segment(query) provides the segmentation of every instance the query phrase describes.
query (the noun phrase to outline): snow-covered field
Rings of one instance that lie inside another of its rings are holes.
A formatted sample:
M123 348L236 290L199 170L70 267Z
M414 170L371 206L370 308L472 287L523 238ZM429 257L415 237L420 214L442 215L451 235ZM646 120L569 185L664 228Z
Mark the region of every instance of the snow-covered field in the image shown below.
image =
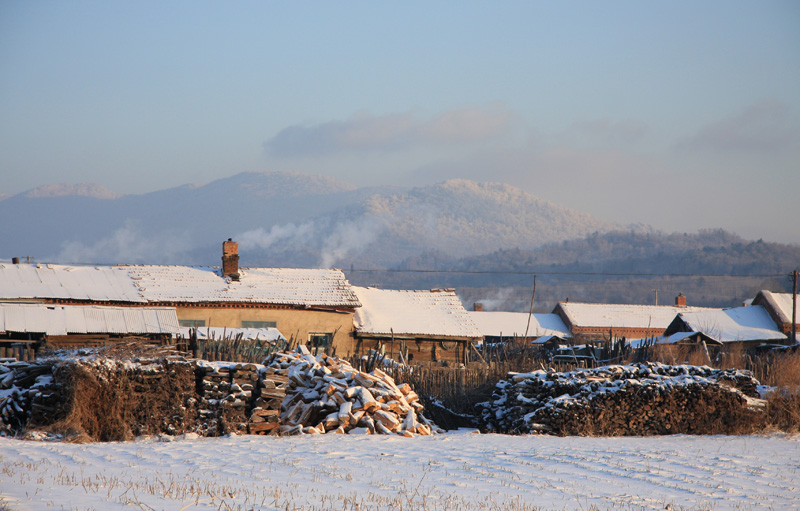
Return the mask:
M0 439L0 509L23 510L107 510L130 509L155 510L421 510L636 509L786 510L800 508L800 436L682 436L611 438L482 435L465 430L428 437L405 438L392 436L336 435L291 437L237 436L213 439L189 438L169 442L148 439L125 443L71 444Z

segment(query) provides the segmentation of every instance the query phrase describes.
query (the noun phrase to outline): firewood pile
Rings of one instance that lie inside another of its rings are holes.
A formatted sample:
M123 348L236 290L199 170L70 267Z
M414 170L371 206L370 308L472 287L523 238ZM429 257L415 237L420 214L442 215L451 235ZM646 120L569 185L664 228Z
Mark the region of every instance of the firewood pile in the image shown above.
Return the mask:
M409 384L397 385L391 377L377 369L370 373L358 371L345 361L323 355L313 356L302 346L297 352L272 354L266 365L188 360L168 353L133 354L108 356L101 351L83 350L27 362L0 362L0 436L18 436L30 430L42 429L91 440L124 440L140 435L197 433L203 436L217 436L233 433L267 434L360 433L395 434L406 436L429 435L439 428L422 415L423 405Z
M279 433L283 435L336 433L398 434L407 437L430 434L439 429L422 415L423 407L418 396L408 384L396 385L392 378L377 368L369 374L355 369L346 361L323 354L314 357L302 345L295 353L274 353L265 362L265 374L284 376L288 381L280 419Z
M285 395L284 386L289 380L279 375L274 376L266 375L262 366L248 363L213 363L198 361L197 373L200 379L199 426L198 432L204 436L218 436L233 432L241 434L266 434L278 430L281 404Z
M45 358L30 362L0 363L0 435L16 436L30 429L42 428L68 431L97 440L122 440L145 434L178 434L194 429L195 376L191 364L181 357L135 358L124 360L100 357L78 355L71 358Z
M759 414L758 383L749 372L736 370L717 370L707 367L683 366L669 366L661 364L635 364L628 366L612 366L561 373L556 372L510 373L507 378L497 384L491 400L478 405L482 430L506 433L544 433L558 435L601 435L605 436L683 434L727 434L739 432Z
M41 423L49 413L55 412L61 397L58 391L58 386L54 383L50 367L26 362L11 362L0 365L0 436L12 436L23 429L31 421Z

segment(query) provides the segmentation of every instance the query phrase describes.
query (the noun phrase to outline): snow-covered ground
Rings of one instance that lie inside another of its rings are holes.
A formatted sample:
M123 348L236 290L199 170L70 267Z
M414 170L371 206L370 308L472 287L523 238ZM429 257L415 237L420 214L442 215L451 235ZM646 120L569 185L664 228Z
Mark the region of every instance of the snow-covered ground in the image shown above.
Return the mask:
M392 436L336 435L290 437L238 436L212 439L190 438L167 442L149 439L125 443L74 444L24 441L0 438L0 509L23 510L61 509L226 510L467 510L634 509L788 510L800 508L800 436L681 436L614 438L482 435L465 430L429 437L404 438Z

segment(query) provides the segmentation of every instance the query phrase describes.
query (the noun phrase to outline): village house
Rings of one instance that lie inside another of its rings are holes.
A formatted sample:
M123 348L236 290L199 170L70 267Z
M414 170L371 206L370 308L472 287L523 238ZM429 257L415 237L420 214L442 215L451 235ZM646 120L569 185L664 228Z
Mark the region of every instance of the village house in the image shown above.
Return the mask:
M681 334L685 335L697 333L702 334L704 339L709 339L723 345L738 344L745 348L750 348L766 344L771 345L786 343L787 337L781 332L764 307L757 305L725 309L712 309L679 313L665 330L664 335L666 339L677 339Z
M567 302L559 302L552 312L561 318L574 339L593 340L614 340L624 338L630 339L661 336L676 316L680 313L707 310L703 308L686 306L686 296L681 294L675 298L675 305L638 305Z
M761 290L753 300L751 304L763 306L781 331L791 338L793 315L793 295L790 293L779 293L766 290ZM796 320L800 320L800 314L796 314L800 311L800 306L798 306L794 316ZM795 330L800 331L797 324Z
M453 290L405 291L357 287L353 286L361 306L354 313L355 337L355 354L364 355L373 350L380 352L393 359L411 364L420 364L441 362L452 363L466 363L469 352L474 349L474 344L481 340L482 336Z
M336 349L340 355L347 355L352 346L353 313L360 304L342 271L324 269L238 268L238 244L230 240L223 244L222 268L150 265L78 266L47 264L0 264L0 301L6 301L68 305L91 305L133 307L174 307L180 327L276 328L295 343L309 345L317 349Z

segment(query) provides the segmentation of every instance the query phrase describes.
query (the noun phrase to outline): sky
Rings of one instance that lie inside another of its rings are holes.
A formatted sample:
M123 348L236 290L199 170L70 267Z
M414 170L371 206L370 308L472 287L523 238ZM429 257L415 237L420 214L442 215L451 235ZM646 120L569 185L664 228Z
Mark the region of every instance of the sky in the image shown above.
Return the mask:
M623 224L643 223L668 231L691 232L704 228L724 228L751 239L800 243L800 141L800 3L795 1L557 2L204 2L32 2L9 0L0 3L0 195L12 195L51 183L96 183L120 194L139 194L191 183L204 184L245 171L291 171L332 176L358 186L385 185L422 186L454 178L504 182L555 203Z

